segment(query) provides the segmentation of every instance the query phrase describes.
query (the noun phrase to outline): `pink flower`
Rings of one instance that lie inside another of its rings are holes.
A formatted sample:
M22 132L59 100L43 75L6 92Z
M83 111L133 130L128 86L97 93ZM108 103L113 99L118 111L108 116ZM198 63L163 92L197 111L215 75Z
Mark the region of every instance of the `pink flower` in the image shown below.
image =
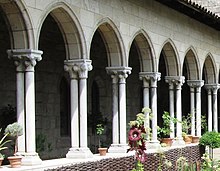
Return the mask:
M136 159L140 161L142 163L144 163L146 160L147 156L145 152L140 149L139 148L136 152Z
M141 139L141 130L140 130L136 128L131 128L129 132L129 141L137 141Z

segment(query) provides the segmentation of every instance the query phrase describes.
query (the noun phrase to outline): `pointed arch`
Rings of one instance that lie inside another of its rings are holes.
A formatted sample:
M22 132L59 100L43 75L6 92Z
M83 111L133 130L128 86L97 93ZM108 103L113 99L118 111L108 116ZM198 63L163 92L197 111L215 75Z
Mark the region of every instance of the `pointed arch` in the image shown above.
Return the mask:
M130 44L130 48L132 43L134 43L138 50L139 57L140 63L140 68L142 72L151 72L156 71L156 67L155 54L152 43L150 40L150 39L146 32L142 29L140 30L138 30L134 35L131 43Z
M26 49L30 48L35 49L34 43L33 28L31 20L29 15L28 14L27 10L26 10L22 1L17 1L5 0L4 2L0 3L0 7L2 10L6 19L6 21L8 24L9 29L11 32L10 31L11 47L13 49Z
M202 79L200 70L200 66L198 61L198 57L196 52L194 48L194 47L190 46L192 47L189 47L186 51L185 57L184 59L184 63L187 69L187 78L190 80L198 80Z
M167 39L169 40L165 41L162 47L161 53L163 54L165 62L167 73L167 75L178 76L180 76L180 62L178 56L178 55L176 47L171 39Z
M203 77L204 75L205 84L215 83L219 82L217 80L217 76L216 72L217 74L216 64L213 57L211 53L208 53L206 56L203 67Z
M100 34L105 44L106 49L107 53L108 62L108 66L128 66L128 62L126 56L125 49L121 35L118 29L111 19L110 20L107 16L106 18L101 19L98 23L93 35L93 37L95 33L97 30Z
M81 27L79 22L77 18L69 6L63 2L59 2L57 3L51 4L43 11L46 11L41 18L39 25L40 26L38 32L36 41L38 42L40 36L40 32L42 27L42 25L46 17L50 14L54 19L57 23L62 33L63 38L65 43L66 53L66 59L84 59L88 58L88 56L86 48L85 38Z

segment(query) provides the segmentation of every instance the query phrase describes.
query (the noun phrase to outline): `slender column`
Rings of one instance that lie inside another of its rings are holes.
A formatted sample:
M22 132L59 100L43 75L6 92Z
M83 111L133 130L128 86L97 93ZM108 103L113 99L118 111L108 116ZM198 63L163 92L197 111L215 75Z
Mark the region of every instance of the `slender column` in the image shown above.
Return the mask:
M112 127L113 144L119 144L119 123L118 106L118 77L117 77L113 75L112 76L112 99L113 97L112 108L113 116L112 125L113 129Z
M158 143L157 136L157 90L156 92L157 88L157 81L161 79L160 78L161 74L159 73L153 73L153 75L151 77L151 103L152 113L154 114L152 120L152 142L157 143Z
M191 117L192 115L191 120L191 134L194 135L195 135L195 92L193 87L190 87L190 91L191 103L190 101L191 106L190 104L191 110L190 109L191 112Z
M112 101L113 109L113 143L107 152L114 153L126 152L128 147L127 146L127 141L126 124L127 126L126 117L126 79L131 72L131 68L129 67L106 67L107 73L111 75L112 79L113 97L113 103Z
M127 135L126 126L127 122L126 121L126 84L126 79L130 73L131 72L130 69L125 69L119 72L119 114L120 120L119 124L120 130L120 138L119 140L120 144L124 145L127 144L127 140L126 135Z
M169 105L170 115L171 117L175 117L174 112L174 88L173 81L174 80L170 79L170 77L166 77L166 79L165 77L166 81L169 85L169 101L170 101ZM172 132L171 130L170 137L173 138L175 137L175 126L173 122L171 122L170 125Z
M79 148L79 121L78 96L78 75L77 70L78 72L78 67L74 66L74 62L70 61L65 61L64 64L64 70L68 72L71 80L70 83L70 94L71 114L71 147L74 148Z
M219 84L217 84L213 86L213 112L214 126L214 131L218 132L218 121L217 106L217 92L219 88Z
M88 76L88 71L92 70L91 61L89 60L84 60L80 66L79 75L79 95L80 105L79 109L80 113L80 147L83 148L87 148L87 80L86 80Z
M191 131L192 135L202 136L201 135L201 88L204 84L204 81L202 80L187 80L188 85L190 86L191 94L191 112L192 116L191 120L192 124ZM196 125L195 124L195 117L196 119ZM196 95L196 101L195 98L195 93ZM195 125L196 127L196 129L195 129ZM195 130L197 131L195 133ZM196 117L195 115L196 112Z
M7 52L15 55L13 56L18 56L20 60L21 60L24 66L25 73L24 86L25 84L24 95L25 103L24 107L25 111L25 121L26 125L23 125L26 132L25 136L26 146L24 157L23 156L22 163L24 165L36 165L41 164L41 160L36 152L36 146L35 137L36 139L35 130L35 89L34 68L36 64L36 63L42 59L41 56L43 52L38 50L26 49L18 49L16 50L12 50ZM20 81L22 80L18 78Z
M196 129L197 133L196 131L197 134L195 135L200 136L201 136L201 87L197 87L196 90Z
M34 72L34 68L36 64L36 61L40 61L42 59L41 56L42 52L40 51L36 51L34 52L30 52L30 54L26 56L25 61L25 68L26 66L25 73L25 85L26 107L26 131L27 135L26 139L27 145L26 149L27 153L35 153L36 149L35 132L35 83Z
M184 82L185 77L181 76L175 81L176 87L176 111L177 115L176 117L178 121L179 121L181 122L177 122L177 135L176 135L178 139L182 139L182 123L181 125L182 117L182 109L181 94L181 87Z
M218 124L217 107L217 92L220 86L219 84L206 84L205 86L208 92L208 129L209 131L213 129L214 131L218 131ZM213 126L212 124L213 121ZM211 96L212 94L212 98Z
M13 53L15 52L11 50L7 50L9 59L13 59L16 67L16 99L17 97L16 101L17 105L16 106L17 118L17 122L25 128L25 110L24 106L25 102L24 95L24 71L25 69L23 59L19 54ZM18 153L24 153L25 151L26 144L25 139L25 129L23 129L23 135L18 137Z
M87 83L88 71L92 70L91 60L79 59L75 60L68 60L64 61L64 67L65 71L68 71L71 79L70 85L71 101L70 99L71 107L71 147L66 155L67 158L90 158L93 156L90 150L87 146L88 146L87 137Z
M177 137L174 143L173 142L174 147L176 145L183 145L186 143L183 141L182 134L182 122L181 124L182 118L182 110L181 93L181 87L185 80L185 77L183 76L166 76L165 78L167 83L173 82L173 86L175 86L176 94L176 117L178 121L176 125L176 137Z
M208 131L212 131L213 129L213 124L212 126L213 121L212 110L212 92L210 87L206 85L205 88L206 86L208 97Z
M139 74L140 80L143 80L143 107L145 107L150 108L150 104L149 99L150 95L149 90L150 83L149 85L149 79L147 79L147 74L149 73L144 72L140 72ZM148 140L151 138L149 137L150 131L150 123L149 112L146 112L145 115L145 121L144 125L146 129L147 127L147 132L146 139Z

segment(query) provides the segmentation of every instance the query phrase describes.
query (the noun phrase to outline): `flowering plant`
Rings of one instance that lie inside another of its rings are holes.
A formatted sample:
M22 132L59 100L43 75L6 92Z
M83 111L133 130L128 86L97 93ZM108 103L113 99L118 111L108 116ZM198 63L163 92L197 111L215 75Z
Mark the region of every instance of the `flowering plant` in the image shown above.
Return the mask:
M18 136L24 135L23 134L23 128L19 123L15 122L13 123L8 125L5 130L5 134L9 135L10 136L15 137L15 145L14 150L14 154L15 156L18 150Z
M202 161L201 171L220 171L220 161L217 161L210 158L209 154L205 153L204 153L202 157L203 163Z
M140 113L136 115L136 120L132 121L129 122L130 128L128 138L130 149L129 147L128 151L135 151L135 158L136 162L135 169L131 170L134 171L142 171L144 170L144 166L143 164L146 160L146 155L145 151L146 149L145 145L146 139L146 130L144 126L145 118L145 117L144 113L149 112L150 112L150 109L148 108L143 108L141 113Z

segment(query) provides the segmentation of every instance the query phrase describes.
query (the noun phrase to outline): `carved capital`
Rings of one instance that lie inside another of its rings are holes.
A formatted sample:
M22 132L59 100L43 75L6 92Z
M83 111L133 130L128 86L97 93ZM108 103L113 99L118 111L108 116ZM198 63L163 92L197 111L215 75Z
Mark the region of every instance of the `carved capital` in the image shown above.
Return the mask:
M149 82L151 85L151 87L156 87L157 83L157 80L158 82L161 78L161 73L157 72L140 72L139 75L139 79L144 81L145 82Z
M201 88L204 84L204 80L187 80L187 83L190 87L195 88Z
M22 71L34 71L34 68L37 62L38 61L42 60L41 54L42 56L43 52L39 50L25 49L12 49L14 50L9 50L7 51L9 60L10 59L13 59L16 67L16 70L21 72Z
M70 78L74 79L79 78L87 78L88 76L88 71L91 71L92 69L91 60L79 59L81 60L65 60L64 63L64 70L68 72L69 72L70 76Z
M106 67L106 69L107 73L111 75L111 79L112 77L116 82L118 77L119 80L119 83L125 83L125 79L127 78L130 73L131 75L131 72L132 68L128 67Z
M217 94L218 89L220 88L220 84L205 84L205 88L209 91L207 92L212 91L213 91L213 94Z
M183 76L167 76L166 75L165 80L170 86L171 84L176 86L176 88L180 88L183 84L185 81L185 77Z

